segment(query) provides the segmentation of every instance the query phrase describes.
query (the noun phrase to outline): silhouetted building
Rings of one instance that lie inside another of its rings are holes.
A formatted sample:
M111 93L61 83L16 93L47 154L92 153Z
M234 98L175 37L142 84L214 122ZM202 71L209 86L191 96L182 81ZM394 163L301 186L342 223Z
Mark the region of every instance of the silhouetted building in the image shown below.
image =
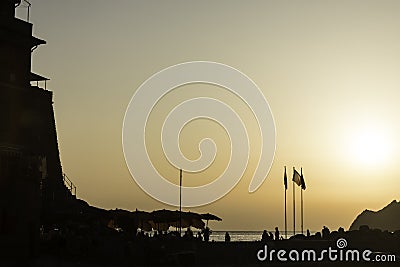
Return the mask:
M52 92L38 87L40 81L45 83L48 79L31 72L31 54L38 46L46 43L45 41L32 36L32 24L15 17L15 7L19 5L21 1L13 0L0 0L0 128L0 251L6 255L30 256L36 253L41 222L41 212L46 209L50 210L71 195L64 185L60 161L52 102Z

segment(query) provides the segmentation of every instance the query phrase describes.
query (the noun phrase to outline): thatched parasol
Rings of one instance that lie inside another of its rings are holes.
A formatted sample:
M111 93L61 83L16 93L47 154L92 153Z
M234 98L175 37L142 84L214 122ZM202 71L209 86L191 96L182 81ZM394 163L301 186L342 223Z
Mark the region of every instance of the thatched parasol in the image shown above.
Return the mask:
M222 219L215 215L208 213L204 214L201 214L203 220L206 220L206 227L208 227L208 222L209 220L222 221Z

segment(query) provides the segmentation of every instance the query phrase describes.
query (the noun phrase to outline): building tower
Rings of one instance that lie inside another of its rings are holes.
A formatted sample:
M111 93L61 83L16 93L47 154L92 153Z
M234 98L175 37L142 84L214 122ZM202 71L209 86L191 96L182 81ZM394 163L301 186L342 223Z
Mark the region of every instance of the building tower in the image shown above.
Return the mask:
M31 72L31 54L38 46L46 43L45 41L32 36L32 24L15 17L15 8L22 2L19 0L0 0L0 7L0 253L9 256L34 256L38 247L39 230L43 222L44 216L69 199L71 195L65 186L60 162L51 91L39 87L39 82L46 84L46 78Z

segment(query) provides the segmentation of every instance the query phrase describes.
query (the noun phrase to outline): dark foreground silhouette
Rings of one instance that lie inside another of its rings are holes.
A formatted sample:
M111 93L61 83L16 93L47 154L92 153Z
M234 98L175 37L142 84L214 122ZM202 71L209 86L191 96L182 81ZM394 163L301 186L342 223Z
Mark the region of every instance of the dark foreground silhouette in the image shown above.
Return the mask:
M359 230L345 231L341 228L337 231L331 231L326 227L316 234L308 236L299 234L286 240L279 236L279 231L268 238L261 240L263 236L252 242L210 242L205 239L193 234L189 227L180 237L179 232L169 232L163 231L150 233L141 231L110 228L94 218L85 221L67 220L65 224L41 233L40 250L38 256L27 261L33 266L47 264L62 266L220 266L291 266L295 264L301 264L301 266L318 266L322 264L330 266L398 266L400 251L400 231L392 232L370 229L366 226L362 226ZM324 255L321 251L330 249L340 251L338 243L340 239L345 240L347 246L341 247L345 256L347 250L360 250L359 258L351 258L339 262L339 252L335 252L338 258L332 261L328 256L328 251ZM368 262L362 259L363 250L371 250L369 258L373 259L377 255L393 255L389 262ZM315 259L306 257L302 259L303 250L314 250L316 254ZM279 250L286 250L286 261L280 261L276 255ZM293 253L293 259L288 258L291 250L298 250L298 259ZM272 253L265 259L260 260L259 256L263 257L265 252ZM18 259L9 259L9 262L18 262ZM229 233L226 236L228 240Z

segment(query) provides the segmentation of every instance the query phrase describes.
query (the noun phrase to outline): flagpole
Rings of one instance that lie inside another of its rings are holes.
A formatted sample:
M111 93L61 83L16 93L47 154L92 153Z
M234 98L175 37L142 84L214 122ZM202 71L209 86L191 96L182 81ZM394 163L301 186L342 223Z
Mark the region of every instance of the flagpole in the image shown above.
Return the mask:
M300 186L301 194L301 231L303 235L303 183L301 187ZM302 171L302 167L301 170L301 177L303 177Z
M180 201L179 218L180 216L179 221L179 230L180 236L181 238L182 222L182 169L180 169Z
M303 235L303 189L301 189L301 231Z
M284 192L285 192L284 195L285 212L285 218L284 216L285 222L285 237L287 240L287 178L286 171L286 167L285 165L284 181L284 187L285 185Z
M284 198L285 196L285 202L284 200L285 204L285 237L287 240L287 203L286 198L287 200L286 193L287 190L285 188L285 194Z
M292 179L293 187L293 235L295 235L295 184L294 179ZM295 169L293 166L293 177L295 174Z

